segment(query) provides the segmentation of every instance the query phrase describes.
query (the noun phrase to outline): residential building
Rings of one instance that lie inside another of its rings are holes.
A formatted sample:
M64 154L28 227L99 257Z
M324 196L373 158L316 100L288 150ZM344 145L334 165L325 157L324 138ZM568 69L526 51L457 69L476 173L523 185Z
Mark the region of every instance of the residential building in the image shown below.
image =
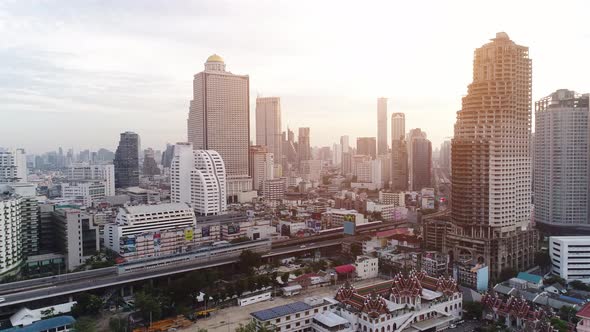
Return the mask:
M315 181L317 182L321 180L322 164L322 160L301 160L301 174L304 180L309 181Z
M344 222L353 222L357 226L368 222L366 218L360 213L355 210L338 209L334 209L328 208L327 211L322 213L322 229L326 229L339 227L343 227Z
M257 97L256 102L256 144L260 146L265 146L270 154L271 152L275 158L275 163L279 164L282 156L281 137L281 114L280 97Z
M115 155L114 163L115 177L115 188L124 188L128 187L139 186L139 159L140 139L138 134L131 132L125 132L120 134L120 140Z
M23 238L24 221L23 219L24 199L15 193L13 188L6 185L0 185L0 255L2 258L0 261L0 276L19 267L22 263L24 259Z
M423 188L432 186L431 177L432 179L432 149L431 142L427 139L423 137L414 137L411 142L411 163L410 172L412 175L410 180L412 190L419 191Z
M59 252L65 255L66 259L66 268L71 271L81 265L91 256L97 253L100 249L100 241L99 228L94 222L94 214L73 208L61 208L57 207L52 214L53 228L54 230L53 239Z
M375 137L358 137L357 140L357 147L356 154L359 155L369 156L372 158L370 159L375 159L377 154L376 145L376 141Z
M441 144L440 151L439 162L439 166L445 170L450 172L451 168L451 142L450 140L446 140Z
M28 173L26 159L26 154L24 149L6 149L0 147L0 183L4 183L27 182L27 175Z
M406 191L408 188L409 177L408 166L408 149L405 140L392 140L391 170L391 184L390 188L394 191Z
M426 251L421 254L420 259L421 260L420 265L422 270L428 275L432 277L438 278L440 276L445 275L448 271L448 256L441 253L437 251Z
M459 284L472 289L483 292L488 290L489 276L489 267L482 263L463 262L453 265L453 276Z
M351 152L350 149L349 135L345 135L340 137L340 145L342 150L342 154Z
M87 181L78 181L66 182L61 184L61 197L67 200L89 207L104 200L106 195L106 183L103 181L96 181L91 180Z
M445 243L447 235L451 233L452 226L451 222L447 220L435 219L430 219L426 220L423 220L422 227L424 245L424 249L440 251L442 252L445 247Z
M249 168L249 172L252 178L253 182L253 189L258 191L262 190L262 188L264 181L274 179L274 154L270 152L266 146L255 145L257 146L250 146Z
M195 75L193 83L193 98L190 103L190 109L187 122L188 132L188 140L195 150L213 150L219 153L225 165L227 176L227 195L231 202L236 201L238 192L252 190L252 181L248 173L249 159L249 139L250 135L249 118L249 77L245 75L236 75L227 71L223 58L217 55L211 55L205 63L205 70Z
M403 192L392 192L380 191L379 194L379 202L383 204L389 205L393 205L399 207L405 207L405 193Z
M265 200L280 200L284 199L287 186L286 183L286 178L278 178L276 179L265 180L263 183L262 194Z
M379 273L378 268L378 258L374 257L366 256L358 256L354 264L356 271L357 277L364 280L365 279L377 278Z
M177 143L174 148L174 154L171 165L171 201L174 203L190 203L198 215L214 215L224 213L227 209L227 188L225 163L221 156L218 152L211 150L194 150L191 143Z
M463 97L461 110L457 112L454 137L452 141L452 176L451 217L454 228L447 237L444 252L451 252L455 255L465 255L488 266L491 278L498 278L503 269L510 267L520 271L525 270L534 264L534 256L538 247L538 232L530 227L531 199L531 170L530 147L532 92L532 65L527 47L515 44L505 32L499 32L493 40L475 51L475 58L473 62L473 81L468 87L468 94Z
M406 135L405 126L405 114L403 113L392 113L391 120L391 128L392 133L391 138L392 141L401 140L405 140Z
M589 104L590 94L581 95L569 90L561 89L535 103L534 175L534 219L536 224L550 234L577 235L581 232L590 235L590 219L589 210L590 204L589 181L590 137Z
M144 176L151 176L160 175L160 170L156 161L155 155L155 151L151 148L147 148L149 149L144 150L144 154L142 170Z
M332 165L336 166L341 165L342 161L342 146L339 144L334 143L332 148L333 152L332 157Z
M159 191L137 187L129 187L122 190L121 189L121 193L129 197L129 201L133 204L152 204L159 203L161 199Z
M105 196L115 196L115 173L113 164L100 164L78 163L75 164L71 164L67 169L67 180L72 181L99 180L104 181L105 185Z
M549 240L549 251L552 267L551 272L555 275L559 276L567 281L580 280L587 283L590 282L590 236L551 236Z
M8 191L19 197L21 202L20 207L20 214L22 222L22 240L23 252L25 256L37 255L39 253L40 231L40 220L39 203L36 194L36 185L31 183L11 183L6 186L0 185L0 187L8 188Z
M388 144L387 121L387 98L378 98L377 105L377 150L377 154L379 155L388 154Z

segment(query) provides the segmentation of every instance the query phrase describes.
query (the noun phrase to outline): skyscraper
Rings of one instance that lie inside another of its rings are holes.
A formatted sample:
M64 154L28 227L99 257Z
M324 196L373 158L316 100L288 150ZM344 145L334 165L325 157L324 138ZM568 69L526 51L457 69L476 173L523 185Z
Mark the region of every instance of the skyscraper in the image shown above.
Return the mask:
M305 128L299 128L298 133L298 155L299 161L312 160L310 141L310 128L303 127Z
M250 147L250 167L250 173L252 177L253 181L253 190L262 190L263 185L264 181L274 179L274 154L270 152L266 146L255 145Z
M412 172L412 190L419 191L423 188L432 186L431 180L432 174L432 149L431 142L427 139L422 137L413 139L412 150L412 162L411 166Z
M282 154L281 141L281 116L280 97L258 97L256 100L256 144L262 146L267 146L268 152L272 153L275 159L275 163L280 164Z
M251 190L252 181L248 173L249 141L249 77L245 75L236 75L226 71L226 66L223 59L217 55L211 55L205 63L205 70L195 75L193 83L193 99L190 103L190 109L187 122L189 142L193 144L193 148L197 150L215 150L222 156L227 172L227 194L232 202L238 192Z
M159 175L160 174L160 170L157 164L155 156L155 151L151 148L147 148L149 149L144 150L144 157L142 171L143 169L143 174L149 176Z
M190 203L198 215L217 215L227 210L226 176L226 172L223 159L217 151L209 150L194 150L192 144L188 143L177 143L174 147L174 155L171 164L171 201L174 203Z
M399 139L395 140L392 140L391 174L391 191L406 191L408 188L408 156L406 142L404 139Z
M413 144L415 140L420 139L426 139L428 135L419 128L414 128L409 131L407 135L408 160L408 166L409 188L415 190L413 182L414 178L413 171L414 173L414 167L413 154L414 148Z
M392 141L395 140L401 140L399 139L405 140L406 135L405 130L405 114L403 113L393 113L391 117L392 137Z
M489 266L491 278L498 278L501 271L507 268L523 271L533 264L537 245L537 231L529 229L531 202L531 163L529 153L532 95L531 59L528 54L528 47L517 45L503 32L499 32L493 40L475 51L473 65L473 81L468 87L468 92L462 101L462 109L458 111L454 137L452 141L452 183L451 218L453 226L445 244L445 252L451 253L451 259L455 261L482 263Z
M387 98L378 98L377 107L377 123L378 127L377 134L377 151L378 155L387 154L388 152L388 146L387 123Z
M120 140L115 155L114 163L115 171L115 188L121 188L139 186L139 149L140 145L139 140L139 134L131 132L120 133Z
M356 154L369 156L373 159L377 158L376 157L376 142L375 137L358 137L357 140L357 149Z
M534 179L535 207L534 219L537 225L553 235L559 234L578 235L582 232L590 233L589 210L589 183L590 179L589 168L589 151L590 147L589 124L589 94L581 95L569 90L557 90L557 91L535 103Z
M452 170L451 169L451 140L447 140L442 143L440 148L439 165L442 168L448 171Z
M342 151L342 153L348 153L350 149L349 136L345 135L340 137L340 143Z
M26 155L24 149L8 149L0 148L0 182L8 183L27 182L27 172Z

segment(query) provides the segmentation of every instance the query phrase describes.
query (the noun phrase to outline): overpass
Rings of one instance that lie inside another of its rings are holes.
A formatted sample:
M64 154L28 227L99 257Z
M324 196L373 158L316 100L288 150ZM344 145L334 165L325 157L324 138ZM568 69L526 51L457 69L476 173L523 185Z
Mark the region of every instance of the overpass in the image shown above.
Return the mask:
M112 267L43 278L34 279L0 285L0 295L4 300L0 303L0 307L5 307L17 304L61 296L65 296L91 290L119 286L140 281L203 269L231 264L238 261L238 257L224 259L210 260L206 263L200 262L188 262L180 264L169 265L153 269L117 274L117 267ZM341 245L341 239L273 249L269 252L262 255L263 259L293 254Z

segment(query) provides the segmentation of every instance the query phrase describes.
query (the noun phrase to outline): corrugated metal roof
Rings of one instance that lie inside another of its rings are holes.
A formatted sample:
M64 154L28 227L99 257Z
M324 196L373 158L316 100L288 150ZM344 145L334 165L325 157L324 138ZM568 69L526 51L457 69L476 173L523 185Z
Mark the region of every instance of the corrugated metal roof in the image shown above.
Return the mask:
M311 309L312 307L304 302L299 301L293 303L280 306L251 313L252 316L259 320L264 321L303 311Z
M74 324L76 320L71 316L60 316L38 321L30 325L21 328L15 327L2 331L4 332L36 332L55 328Z

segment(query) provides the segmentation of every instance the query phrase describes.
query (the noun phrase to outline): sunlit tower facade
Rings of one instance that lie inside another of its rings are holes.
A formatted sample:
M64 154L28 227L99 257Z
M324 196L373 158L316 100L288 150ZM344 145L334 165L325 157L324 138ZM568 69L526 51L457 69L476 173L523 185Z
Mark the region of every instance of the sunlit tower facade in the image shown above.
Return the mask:
M377 154L379 155L388 154L388 144L387 139L388 141L387 124L387 98L378 98L377 105L377 123L378 127L377 136Z
M479 262L489 266L491 278L497 278L502 270L510 267L522 272L534 263L534 256L537 246L537 232L530 229L531 193L531 167L530 148L532 92L532 64L527 47L515 44L506 33L500 32L491 41L475 51L473 65L473 81L468 87L468 92L462 101L462 109L458 111L452 143L452 190L451 217L453 225L451 233L447 236L446 249L453 260Z

